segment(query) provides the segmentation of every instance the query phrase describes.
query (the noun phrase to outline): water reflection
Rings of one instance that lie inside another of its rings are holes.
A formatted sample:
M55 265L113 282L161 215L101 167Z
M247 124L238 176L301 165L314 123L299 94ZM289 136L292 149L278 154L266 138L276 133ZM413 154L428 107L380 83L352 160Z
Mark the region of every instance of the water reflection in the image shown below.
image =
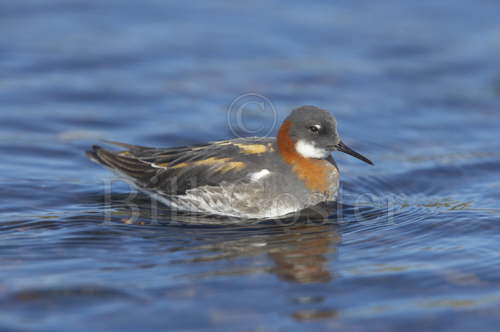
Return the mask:
M260 273L273 273L280 279L288 282L303 283L311 283L326 282L332 280L334 275L330 268L337 245L340 240L337 230L337 226L333 224L323 225L308 225L304 224L293 226L257 226L244 228L235 226L235 229L224 229L214 234L196 231L197 237L204 238L207 243L198 247L197 255L181 263L210 262L224 260L231 260L235 262L224 266L222 270L216 269L197 277L203 278L215 275L240 275ZM256 264L250 266L240 263L240 258L257 257ZM259 256L268 258L264 261L260 260Z
M329 269L332 259L331 254L336 252L336 246L340 239L334 225L301 225L288 228L280 227L274 229L270 235L264 229L248 237L245 231L240 234L241 238L224 241L222 237L213 243L204 246L200 249L204 250L199 257L192 258L191 261L212 261L224 259L233 259L245 257L265 255L269 260L262 264L250 267L229 265L222 270L212 271L209 275L222 275L249 274L265 272L275 274L279 279L289 282L308 283L326 282L332 280L334 273Z
M152 212L151 203L147 198L141 197L134 201L138 208L133 211L120 200L123 196L115 194L112 206L112 220L127 224L143 224L152 222L151 215L155 216L154 222L164 227L176 228L170 233L185 238L188 233L193 242L198 244L193 248L192 243L187 243L185 249L195 253L190 257L176 263L180 264L210 262L224 260L236 260L247 257L264 256L267 262L251 266L240 264L232 264L224 266L224 270L212 270L208 273L198 277L206 277L216 275L237 275L257 273L270 273L287 282L306 283L328 282L334 278L334 274L330 269L340 237L337 231L338 225L334 216L325 219L320 213L325 210L306 211L299 217L295 216L284 220L244 223L240 220L220 217L177 213L173 219L171 210L161 206L155 206L156 211Z
M334 274L329 268L329 260L332 254L336 252L336 246L340 239L335 226L323 225L325 226L300 226L293 230L288 234L278 235L268 241L279 242L289 244L268 251L269 256L275 264L272 270L280 279L292 282L305 283L326 282L331 280Z

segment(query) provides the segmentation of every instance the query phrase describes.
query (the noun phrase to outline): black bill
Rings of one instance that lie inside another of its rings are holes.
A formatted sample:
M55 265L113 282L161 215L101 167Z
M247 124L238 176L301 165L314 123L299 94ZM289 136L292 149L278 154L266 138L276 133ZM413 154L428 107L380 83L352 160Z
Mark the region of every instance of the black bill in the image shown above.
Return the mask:
M360 154L350 148L341 141L334 147L337 149L337 150L348 154L367 163L371 165L374 165L372 161Z

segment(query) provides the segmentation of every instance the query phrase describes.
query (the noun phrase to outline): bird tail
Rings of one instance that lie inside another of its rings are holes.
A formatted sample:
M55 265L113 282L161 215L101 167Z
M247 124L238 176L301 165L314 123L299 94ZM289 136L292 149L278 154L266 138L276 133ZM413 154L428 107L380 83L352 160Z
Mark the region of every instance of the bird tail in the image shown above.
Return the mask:
M115 152L107 150L97 145L93 145L91 150L86 152L86 155L93 161L111 169L119 173L126 175L135 179L140 179L149 173L153 169L149 165L141 161L132 155L126 155L127 151Z

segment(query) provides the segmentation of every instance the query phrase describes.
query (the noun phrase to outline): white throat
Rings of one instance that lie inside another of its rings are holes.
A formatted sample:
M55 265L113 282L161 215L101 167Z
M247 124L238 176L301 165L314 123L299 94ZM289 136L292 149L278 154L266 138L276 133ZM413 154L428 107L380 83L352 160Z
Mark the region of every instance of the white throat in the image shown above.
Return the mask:
M295 145L295 148L297 152L301 155L306 158L310 158L323 159L327 157L328 157L329 153L326 149L324 149L316 147L314 143L307 141L303 140L299 140Z

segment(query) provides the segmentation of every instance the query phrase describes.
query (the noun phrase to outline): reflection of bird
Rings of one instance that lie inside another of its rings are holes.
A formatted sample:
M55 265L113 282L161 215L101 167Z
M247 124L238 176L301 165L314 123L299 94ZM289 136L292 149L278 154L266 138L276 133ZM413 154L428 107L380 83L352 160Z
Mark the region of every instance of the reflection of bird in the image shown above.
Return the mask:
M279 278L288 281L302 283L307 283L326 282L332 279L332 274L329 270L328 265L328 254L335 251L336 245L340 240L336 231L327 225L313 226L304 226L294 228L293 231L284 235L281 241L287 244L287 246L283 246L278 250L269 250L269 254L275 264L273 271ZM278 240L277 237L274 241Z
M332 201L336 198L339 182L339 171L330 153L335 150L345 152L372 165L371 161L349 148L341 141L337 132L335 119L328 111L312 106L303 106L292 111L280 127L277 138L241 138L194 146L170 148L153 148L110 142L128 150L118 152L110 151L97 146L87 153L90 158L133 181L136 186L158 200L180 210L253 218L279 217L327 201Z
M207 274L225 275L264 273L271 273L285 282L300 283L316 283L327 282L335 278L335 273L333 273L336 249L341 240L334 223L317 225L313 224L275 225L255 225L250 228L246 226L242 228L235 227L220 228L215 232L202 233L196 232L197 236L203 234L202 238L207 241L197 248L187 262L192 263L213 262L223 260L232 264L215 264L219 267ZM270 258L270 260L263 260L264 255ZM208 275L202 272L202 276Z

